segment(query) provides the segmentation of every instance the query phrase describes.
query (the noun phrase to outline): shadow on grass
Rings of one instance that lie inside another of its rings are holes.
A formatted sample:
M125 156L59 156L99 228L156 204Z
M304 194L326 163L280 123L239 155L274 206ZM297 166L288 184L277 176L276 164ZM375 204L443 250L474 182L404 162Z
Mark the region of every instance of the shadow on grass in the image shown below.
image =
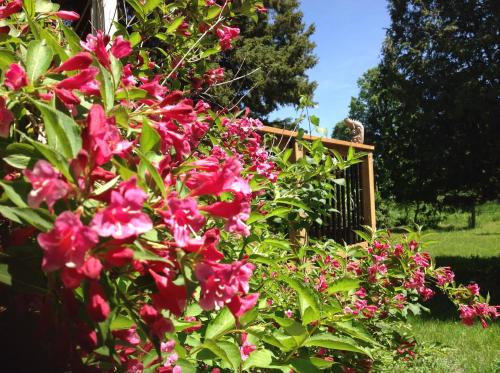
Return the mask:
M436 262L436 266L450 266L455 273L455 278L456 282L466 285L473 281L481 287L481 295L485 296L489 291L490 297L490 304L495 305L500 305L500 256L494 257L467 257L445 256L435 257ZM458 312L453 304L448 299L437 290L435 297L423 305L430 309L432 313L424 315L425 318L450 319L458 319Z

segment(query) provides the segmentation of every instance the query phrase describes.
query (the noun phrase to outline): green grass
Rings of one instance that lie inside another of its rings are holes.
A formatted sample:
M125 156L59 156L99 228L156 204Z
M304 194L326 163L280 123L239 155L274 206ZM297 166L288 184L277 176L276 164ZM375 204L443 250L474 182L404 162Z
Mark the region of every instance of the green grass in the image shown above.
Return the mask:
M500 324L498 320L488 328L484 329L479 325L467 327L453 319L457 315L450 315L448 320L427 319L415 318L410 322L418 341L422 343L425 348L432 352L431 360L422 359L421 364L405 371L412 372L422 372L479 373L500 372ZM426 231L425 240L433 240L425 248L436 258L440 265L452 265L459 263L465 267L465 277L472 276L478 274L477 282L481 285L481 272L487 272L485 263L490 263L490 277L487 286L496 287L496 293L500 288L500 278L496 277L498 273L498 265L500 258L500 204L490 203L480 206L476 229L466 229L468 214L460 213L450 214L438 229ZM460 278L461 281L467 281L471 278ZM494 290L483 286L483 290ZM491 280L491 273L495 276Z
M428 372L471 373L479 373L500 372L500 326L498 322L485 329L478 325L468 327L458 322L434 320L423 320L418 318L411 321L413 331L418 341L428 348L432 349L432 368L429 367ZM421 366L413 371L426 372L425 367Z
M425 238L433 242L428 244L426 248L433 256L458 256L465 257L478 256L483 257L500 256L500 204L488 203L478 207L477 226L473 229L467 229L467 224L468 214L464 213L455 213L448 215L445 221L441 223L439 228L427 231Z

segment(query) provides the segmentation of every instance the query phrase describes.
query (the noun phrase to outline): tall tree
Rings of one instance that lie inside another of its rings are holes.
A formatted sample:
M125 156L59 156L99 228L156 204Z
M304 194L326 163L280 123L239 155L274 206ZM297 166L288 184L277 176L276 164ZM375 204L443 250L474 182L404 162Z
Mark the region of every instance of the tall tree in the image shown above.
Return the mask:
M436 201L440 195L469 195L472 199L497 197L500 184L500 55L500 2L493 0L390 0L389 7L392 22L384 44L382 61L378 69L367 72L360 82L361 94L351 102L351 115L367 124L367 137L375 143L380 156L378 167L382 172L384 191L404 201Z
M241 30L242 37L235 43L235 48L228 51L223 55L220 63L226 70L226 80L238 79L231 84L224 84L216 87L211 93L224 107L231 103L241 102L245 106L250 107L255 115L265 119L273 111L281 105L298 105L301 95L312 96L316 86L315 82L309 81L306 71L311 68L318 62L313 52L315 44L309 39L314 32L314 25L306 26L303 20L303 14L300 10L298 0L268 0L263 2L268 11L259 15L260 21L256 23L246 18L242 19L237 25Z

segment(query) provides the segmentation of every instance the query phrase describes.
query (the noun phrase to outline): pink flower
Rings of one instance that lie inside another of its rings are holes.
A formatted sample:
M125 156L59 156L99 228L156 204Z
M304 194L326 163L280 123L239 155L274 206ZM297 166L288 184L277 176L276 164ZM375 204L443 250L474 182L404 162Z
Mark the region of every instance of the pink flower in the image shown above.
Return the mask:
M434 292L434 291L424 286L422 286L422 287L418 289L419 294L421 295L424 301L427 301L433 297L435 293Z
M401 244L397 243L399 244L394 245L394 255L399 258L402 254L404 249L402 244Z
M88 68L93 62L93 58L91 54L87 52L79 52L67 60L63 63L57 68L52 71L57 72L70 71L79 70L83 70Z
M475 283L470 283L472 284L467 285L467 288L473 296L476 296L480 294L480 290L479 286Z
M224 192L230 192L236 195L247 196L251 195L251 190L248 184L248 182L241 177L242 166L240 161L237 158L233 157L226 160L224 164L211 172L199 173L192 173L186 183L192 189L191 196L204 195L219 195Z
M79 89L94 79L97 75L99 71L98 68L92 66L88 68L83 70L78 74L65 79L57 83L56 87L69 90Z
M249 290L249 286L248 282L255 268L253 264L247 262L243 260L228 264L202 262L198 264L195 269L195 274L200 282L201 290L201 294L199 304L205 310L219 309L223 308L225 304L229 303L234 297L240 293L247 294Z
M14 121L14 116L10 110L6 108L6 102L4 97L0 95L0 137L6 138L9 137L11 123Z
M80 103L80 99L71 91L66 89L56 88L54 88L54 92L59 99L60 100L66 105L69 106L73 105L77 105Z
M14 0L3 6L0 6L0 19L2 19L6 18L15 13L21 12L23 4L23 0Z
M54 271L65 267L70 268L79 268L84 264L87 251L93 247L98 241L97 235L90 229L82 224L78 216L69 211L66 211L59 215L55 221L53 229L46 233L40 233L37 239L39 244L44 252L44 257L42 261L42 269L46 272Z
M128 264L132 262L134 256L134 252L130 249L125 247L120 247L114 248L106 252L105 256L106 260L109 265L114 266L120 267Z
M241 336L242 342L242 346L240 347L240 351L241 357L243 361L247 359L252 352L256 350L256 346L252 344L249 343L247 339L247 333L242 333Z
M46 202L47 205L51 210L56 201L66 196L69 191L69 186L60 178L60 174L45 160L39 160L34 166L33 170L26 169L24 172L25 176L32 185L32 189L28 196L28 204L34 208L38 208L42 202Z
M213 228L206 231L202 239L190 239L187 244L184 248L185 251L190 252L195 252L201 255L205 261L212 262L218 262L224 258L224 256L221 252L217 250L217 245L220 239L220 233L217 228Z
M217 27L216 33L220 43L222 50L227 50L232 48L231 42L234 38L238 37L240 33L240 29L238 28L234 28L227 26L224 25L218 28Z
M180 316L186 307L187 292L185 286L179 286L173 283L171 279L160 275L151 270L150 273L154 280L158 290L158 293L152 295L153 303L156 308L163 309L167 309L175 315Z
M459 308L461 321L466 325L473 325L474 321L474 319L477 315L475 310L473 307L466 305L461 305Z
M140 344L141 340L139 335L137 332L137 328L135 325L127 329L115 330L112 331L113 336L133 346L136 346Z
M77 21L80 19L80 15L77 13L73 11L66 11L63 10L55 12L52 14L54 15L61 19L71 21Z
M132 69L132 64L128 64L124 66L123 71L122 78L121 80L125 87L134 86L137 84L137 81L133 74Z
M430 266L430 255L427 253L416 253L412 258L413 260L418 266L426 268Z
M106 49L106 46L109 42L109 36L104 35L102 31L98 31L96 36L92 35L93 34L88 34L85 42L81 41L80 43L83 48L89 52L93 52L96 56L98 60L104 67L108 68L111 64L110 60L109 55Z
M117 191L111 191L111 203L105 208L96 213L90 225L93 230L102 237L112 237L116 239L125 239L131 237L137 236L152 229L153 226L150 217L141 211L143 205L147 198L147 194L141 189L137 187L135 178L131 178L129 181L120 183Z
M227 305L229 309L233 314L236 318L240 318L242 316L247 312L253 308L254 308L257 302L259 297L259 293L253 293L247 295L243 297L237 296L233 297Z
M5 80L4 82L5 86L12 90L16 91L23 87L28 85L27 76L25 71L18 63L12 63L9 68L5 74Z
M109 161L113 155L122 155L126 153L133 143L123 140L119 131L114 122L114 119L107 119L103 107L98 104L94 104L90 110L87 119L87 127L84 136L84 147L88 152L96 165L101 165Z
M409 248L411 251L415 251L419 246L419 244L414 240L412 240L409 244Z
M354 293L354 294L360 298L365 298L367 294L367 293L364 287L361 287L361 288Z
M292 310L288 309L289 310L284 311L285 316L288 318L292 318L294 314Z
M453 282L455 275L451 270L450 267L443 267L436 269L435 273L436 279L436 281L439 286L443 286L449 283Z
M174 237L176 244L180 247L186 247L189 242L191 233L196 234L203 226L205 222L205 218L200 213L198 209L197 202L194 198L190 197L183 199L178 199L175 193L171 193L168 197L167 203L168 209L166 212L161 212L164 219L165 223Z
M128 40L124 40L122 36L121 35L117 37L116 37L110 50L112 54L115 58L120 59L128 56L132 53L132 49L131 44Z
M244 236L249 236L250 232L248 227L244 222L250 217L250 202L246 199L237 197L231 202L217 202L206 206L202 206L201 210L205 211L213 216L227 219L225 229L230 232L240 234Z
M89 300L87 303L87 311L93 321L97 322L101 322L107 319L110 312L110 306L106 300L104 292L102 286L96 281L91 281L89 289Z

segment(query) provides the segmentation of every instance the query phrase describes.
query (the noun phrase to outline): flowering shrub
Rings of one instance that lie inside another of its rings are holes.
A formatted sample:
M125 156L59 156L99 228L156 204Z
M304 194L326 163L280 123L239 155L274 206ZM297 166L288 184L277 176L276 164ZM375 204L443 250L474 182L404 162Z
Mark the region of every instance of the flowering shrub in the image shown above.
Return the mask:
M433 295L425 280L431 278L458 303L465 324L478 317L483 322L497 316L497 309L486 304L475 286L455 287L450 269L434 269L430 259L413 240L394 245L382 237L368 246L347 248L329 241L303 246L286 242L282 227L302 228L300 216L313 221L318 199L309 207L306 196L329 183L317 179L355 163L359 157L352 154L345 161L317 145L309 168L320 170L312 175L288 163L289 151L272 157L265 149L258 120L249 118L247 112L215 111L197 96L200 89L223 80L223 71L211 62L212 55L231 47L240 30L231 26L231 18L266 11L259 1L174 1L129 1L137 20L110 37L100 30L83 41L63 21L76 21L78 14L62 11L49 1L3 1L0 10L2 39L0 65L4 77L0 89L1 185L0 213L3 217L0 280L18 290L7 310L23 312L36 320L36 339L44 341L41 353L50 371L81 371L174 372L271 369L307 372L338 366L348 372L377 365L377 351L395 349L411 356L411 348L390 324L419 308L417 301ZM163 48L147 47L160 39Z

